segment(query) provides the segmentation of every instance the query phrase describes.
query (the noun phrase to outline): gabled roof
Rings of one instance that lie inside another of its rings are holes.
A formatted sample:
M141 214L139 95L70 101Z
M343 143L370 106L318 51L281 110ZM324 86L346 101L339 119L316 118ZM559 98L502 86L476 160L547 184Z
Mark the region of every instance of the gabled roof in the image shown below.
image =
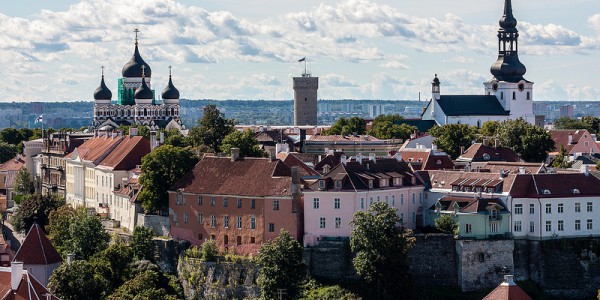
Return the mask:
M171 187L169 191L180 191L186 193L223 195L232 195L254 197L283 196L291 196L291 185L290 168L279 160L272 161L266 158L240 158L234 161L229 157L223 157L205 156L193 169Z
M546 168L544 163L537 163L515 162L497 162L488 162L480 169L484 169L491 173L501 173L502 171L506 174L518 174L521 167L525 169L525 173L530 174L546 173Z
M429 170L427 171L418 171L417 173L418 177L422 180L427 188L432 189L441 189L452 190L452 183L457 183L466 180L477 180L484 183L488 182L487 185L495 184L496 179L501 185L501 193L507 193L510 191L516 176L508 174L505 178L498 174L479 172L450 171L436 170Z
M506 116L510 115L510 111L506 111L495 96L491 95L441 95L439 100L436 100L446 116L481 116L485 115Z
M299 159L292 153L289 153L281 152L277 154L277 158L281 160L286 166L291 167L296 166L300 169L299 170L300 177L302 177L318 175L319 173L312 169Z
M36 222L31 228L21 246L17 252L13 261L17 261L22 262L26 265L47 265L62 262L62 259L50 241L43 232L39 225Z
M334 154L328 154L319 162L315 165L315 170L320 173L323 173L323 169L325 165L329 165L330 169L338 165L341 161L341 156L346 154L340 151L337 152L332 153Z
M484 296L483 300L531 300L532 298L527 295L518 285L516 285L512 279L512 276L506 276L510 278L508 278L485 297Z
M0 299L5 300L47 300L58 300L59 298L51 294L51 292L45 287L33 276L29 272L25 270L22 271L23 274L19 285L16 291L13 291L11 287L11 267L0 267ZM49 298L45 297L49 294Z
M475 143L469 147L466 152L459 157L458 160L477 162L490 161L496 161L519 162L520 160L518 154L510 148L502 147L495 147L484 145L481 143ZM489 159L485 159L486 157L486 153Z
M90 161L96 164L100 163L108 154L111 150L115 148L119 143L121 143L124 137L110 137L105 136L101 137L96 137L88 140L74 150L71 154L67 154L67 157L74 159L76 154L81 160Z
M403 160L410 164L414 170L441 170L446 169L451 170L455 168L455 165L451 158L446 154L441 154L437 153L430 149L415 149L408 148L404 149L399 149Z
M579 142L583 138L589 138L592 142L591 134L585 129L577 129L575 130L551 130L550 134L555 143L555 152L559 152L561 144L565 149L570 154L573 149ZM598 144L592 145L596 143L590 142L589 148L594 147L597 153L599 148ZM572 137L572 142L570 145L568 141L569 139L569 135L573 136Z
M591 175L586 176L584 173L550 173L546 174L535 174L517 175L513 185L510 191L511 196L516 197L537 197L541 198L564 197L575 199L579 196L596 196L600 195L600 179Z
M15 171L17 171L21 169L25 164L25 156L21 154L20 154L13 158L12 158L5 162L0 164L0 172Z
M116 146L100 164L102 166L109 167L115 170L129 170L141 164L141 159L152 150L150 148L150 143L146 138L139 136L128 136L123 138L121 142Z
M491 199L483 198L464 197L450 196L444 196L437 201L441 204L441 211L453 211L455 203L459 208L459 212L464 213L484 213L488 212L488 209L493 206L498 207L500 212L509 212L502 200L495 198ZM429 208L433 210L436 209L437 203Z

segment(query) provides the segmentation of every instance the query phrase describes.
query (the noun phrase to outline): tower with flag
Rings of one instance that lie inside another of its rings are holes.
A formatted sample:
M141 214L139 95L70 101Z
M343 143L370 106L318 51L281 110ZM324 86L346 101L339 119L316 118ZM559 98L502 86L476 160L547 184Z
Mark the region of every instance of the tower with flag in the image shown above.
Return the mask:
M301 77L293 77L294 101L294 126L300 126L309 125L313 126L317 125L317 103L318 77L312 77L311 73L307 70L307 60L305 56L297 61L300 62L304 62L304 71L301 75Z

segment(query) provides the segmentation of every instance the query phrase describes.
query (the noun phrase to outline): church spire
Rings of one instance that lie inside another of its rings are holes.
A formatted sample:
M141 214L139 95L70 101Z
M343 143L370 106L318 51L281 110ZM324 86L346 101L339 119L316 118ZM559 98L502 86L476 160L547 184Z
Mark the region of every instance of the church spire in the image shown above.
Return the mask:
M499 22L500 27L498 31L498 50L499 52L497 61L492 66L490 70L496 79L500 81L514 82L515 83L524 80L523 76L526 72L526 68L520 61L518 57L518 40L519 34L517 28L517 19L513 16L511 0L505 0L503 16L501 18Z

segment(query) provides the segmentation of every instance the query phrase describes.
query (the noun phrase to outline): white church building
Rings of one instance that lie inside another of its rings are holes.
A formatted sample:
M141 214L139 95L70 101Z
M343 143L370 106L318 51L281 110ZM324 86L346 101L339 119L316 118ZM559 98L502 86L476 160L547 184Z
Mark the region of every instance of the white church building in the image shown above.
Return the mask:
M535 116L533 112L533 82L526 80L523 76L526 72L526 68L520 61L518 57L518 39L517 20L513 17L511 0L505 0L504 13L499 22L500 28L498 32L498 59L491 67L492 79L484 83L485 91L483 95L440 95L440 81L436 75L432 83L432 98L422 115L422 120L434 120L440 126L448 124L466 124L479 127L486 121L501 121L522 118L531 124L535 124Z

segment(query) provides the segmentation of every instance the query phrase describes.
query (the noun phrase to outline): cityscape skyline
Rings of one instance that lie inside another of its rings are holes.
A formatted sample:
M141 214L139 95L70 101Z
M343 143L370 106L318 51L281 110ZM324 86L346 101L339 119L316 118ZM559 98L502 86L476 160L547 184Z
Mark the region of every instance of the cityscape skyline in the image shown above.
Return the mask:
M292 79L304 70L298 59L306 56L313 74L320 77L319 99L419 99L430 99L430 83L434 73L440 75L442 94L483 94L483 82L492 78L488 68L496 61L498 21L502 13L503 0L485 4L472 0L448 2L436 0L403 2L354 0L324 2L311 0L305 1L301 7L286 1L274 3L260 0L250 8L238 1L208 1L200 7L190 0L174 1L78 1L62 0L49 3L42 1L14 4L0 10L0 22L5 30L0 46L3 80L0 84L0 101L92 101L93 92L100 82L100 67L105 66L106 83L115 96L122 67L133 54L134 27L140 29L140 53L153 69L152 88L159 93L168 83L169 66L173 66L173 82L181 92L181 99L289 99L293 98ZM600 66L600 14L594 14L600 4L590 0L550 3L541 0L525 1L513 1L514 14L519 21L521 60L528 69L525 78L536 83L533 100L600 100L600 90L593 82Z

